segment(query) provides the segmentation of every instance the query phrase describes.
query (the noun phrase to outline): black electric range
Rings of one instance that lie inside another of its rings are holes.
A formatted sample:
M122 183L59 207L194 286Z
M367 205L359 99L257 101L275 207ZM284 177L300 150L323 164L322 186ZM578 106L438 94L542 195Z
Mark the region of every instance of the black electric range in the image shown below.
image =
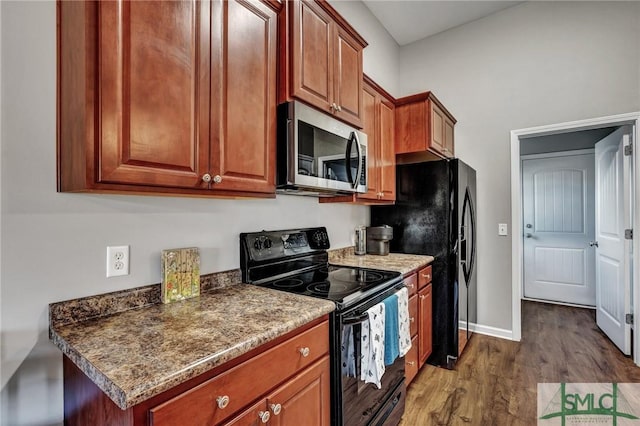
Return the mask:
M382 381L382 388L378 389L371 384L365 385L356 378L344 376L341 366L342 352L345 348L342 338L345 327L356 327L367 318L366 311L403 287L401 273L367 268L344 267L329 265L327 251L330 246L327 232L324 227L303 229L241 233L240 238L240 251L242 278L243 282L312 297L333 301L337 308L330 316L330 321L332 425L341 426L379 425L396 426L404 409L404 358L398 358L386 371Z
M266 231L241 234L241 266L243 282L251 283L279 290L330 300L336 303L337 309L343 309L379 293L386 288L394 285L401 281L401 274L396 272L364 268L333 266L328 264L328 256L326 250L330 247L326 228L312 228L310 229L279 231Z

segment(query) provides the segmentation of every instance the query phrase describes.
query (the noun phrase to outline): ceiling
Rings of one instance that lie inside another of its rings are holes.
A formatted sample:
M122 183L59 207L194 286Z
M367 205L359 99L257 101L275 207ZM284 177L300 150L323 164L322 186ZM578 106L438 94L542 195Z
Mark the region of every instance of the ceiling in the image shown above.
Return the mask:
M379 0L363 0L364 3L397 42L401 46L430 36L454 27L476 20L521 3L523 1L431 1Z

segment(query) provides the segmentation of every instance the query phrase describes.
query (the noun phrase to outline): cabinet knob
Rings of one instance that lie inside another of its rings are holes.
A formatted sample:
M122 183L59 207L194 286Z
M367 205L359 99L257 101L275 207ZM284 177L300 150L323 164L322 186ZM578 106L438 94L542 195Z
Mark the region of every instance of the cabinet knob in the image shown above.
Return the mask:
M415 322L415 318L414 317L410 317L409 321L410 319L410 322L414 323L412 322Z
M212 179L211 175L207 173L202 176L202 181L206 183L210 183Z
M302 347L304 348L300 348L299 351L303 358L304 357L308 357L310 353L310 349L307 347Z
M427 297L424 295L420 295L420 299L423 300Z
M408 287L412 289L416 287L415 286L412 282L411 284L407 284L407 288Z
M273 414L277 416L278 415L280 414L282 408L281 404L271 404L270 407Z
M413 365L417 364L413 361L408 361L407 364L411 366L415 366Z
M215 175L213 178L213 182L216 184L221 183L222 181L222 177L219 175Z
M427 279L427 280L431 278L430 274L421 274L423 278Z
M334 112L338 111L338 107L339 108L336 103L332 103L330 106L330 107Z
M270 412L268 411L261 411L257 414L260 419L262 423L266 423L269 421L270 417Z
M223 396L218 396L216 399L218 408L223 409L227 407L230 401L230 400L229 396L225 395Z
M339 113L342 109L340 105L337 105L336 108L336 109Z

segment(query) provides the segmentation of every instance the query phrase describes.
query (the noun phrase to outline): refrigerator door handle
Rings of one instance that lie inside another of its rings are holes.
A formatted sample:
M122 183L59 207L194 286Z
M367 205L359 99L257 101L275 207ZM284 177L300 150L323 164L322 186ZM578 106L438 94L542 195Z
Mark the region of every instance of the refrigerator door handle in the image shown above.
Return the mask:
M462 250L463 254L461 254L461 261L462 269L466 284L468 285L472 275L475 258L475 214L470 194L469 188L467 188L465 193L462 216L462 228L466 228L467 220L467 216L469 219L469 224L471 240L469 244L465 244L464 250ZM468 262L467 259L467 253L469 245L471 246L471 251Z

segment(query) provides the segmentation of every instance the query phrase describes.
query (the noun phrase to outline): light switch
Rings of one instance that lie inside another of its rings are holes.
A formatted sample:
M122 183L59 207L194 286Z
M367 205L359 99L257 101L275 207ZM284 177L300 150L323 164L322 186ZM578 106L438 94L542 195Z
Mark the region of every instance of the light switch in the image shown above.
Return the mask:
M508 234L508 225L505 223L502 223L498 224L498 235L503 236L507 236Z

